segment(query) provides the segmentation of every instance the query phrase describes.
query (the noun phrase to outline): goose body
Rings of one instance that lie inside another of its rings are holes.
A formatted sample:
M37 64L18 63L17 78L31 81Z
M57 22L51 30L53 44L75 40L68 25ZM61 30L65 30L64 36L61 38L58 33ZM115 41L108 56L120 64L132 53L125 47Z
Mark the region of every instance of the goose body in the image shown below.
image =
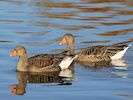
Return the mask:
M68 68L70 64L71 64L73 60L72 58L74 57L72 56L73 57L68 57L69 59L71 58L72 60L62 59L66 56L63 54L42 54L36 55L32 57L28 58L28 56L26 50L23 46L18 46L11 52L10 56L19 56L19 59L16 70L19 71L35 72L53 72L62 70L62 66L59 66L59 65L62 61L65 62L67 67L65 68Z
M108 61L120 59L122 58L130 46L128 45L116 45L118 46L114 45L109 45L111 46L94 46L81 49L80 50L79 54L77 59L80 61L93 61L91 62L95 61L93 62L97 61L95 62L100 61Z
M78 53L76 54L78 55L77 60L80 61L98 62L101 61L110 61L116 59L121 59L124 55L128 49L130 46L131 48L131 45L123 44L124 45L119 44L117 45L101 46L93 46L80 49ZM60 42L61 46L63 44L67 44L67 49L69 52L69 54L73 54L74 50L74 36L71 34L65 34Z

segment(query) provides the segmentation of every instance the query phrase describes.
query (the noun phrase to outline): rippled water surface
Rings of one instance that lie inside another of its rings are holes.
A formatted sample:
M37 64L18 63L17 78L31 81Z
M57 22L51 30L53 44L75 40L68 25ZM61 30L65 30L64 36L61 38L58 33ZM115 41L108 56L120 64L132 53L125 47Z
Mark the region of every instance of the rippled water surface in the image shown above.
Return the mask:
M41 53L56 53L67 48L64 46L59 46L58 42L63 35L67 33L72 33L75 37L75 43L76 49L94 45L107 45L122 42L129 42L133 45L132 43L133 39L133 0L0 0L0 64L1 68L0 73L0 96L1 100L7 100L11 99L16 100L37 100L35 99L44 100L73 100L87 99L98 100L133 100L133 50L132 46L125 55L123 60L119 63L119 67L114 65L113 67L106 68L102 68L86 67L81 64L74 64L74 72L71 73L70 78L59 77L59 73L55 73L51 75L29 75L27 80L27 73L17 73L15 71L18 58L17 57L13 58L9 57L10 51L17 45L22 45L26 47L29 57ZM16 94L13 94L12 88L15 87L19 82L24 85L23 87L23 95L20 96ZM37 79L43 80L39 83ZM34 78L34 81L31 79ZM124 63L124 67L122 67Z

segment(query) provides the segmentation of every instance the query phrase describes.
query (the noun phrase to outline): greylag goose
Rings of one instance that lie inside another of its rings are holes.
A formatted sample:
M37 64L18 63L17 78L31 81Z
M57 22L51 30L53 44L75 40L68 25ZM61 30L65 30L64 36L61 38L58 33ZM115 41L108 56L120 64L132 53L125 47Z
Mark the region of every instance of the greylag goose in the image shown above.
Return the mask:
M19 71L35 72L51 72L58 71L62 70L67 69L72 62L77 56L67 56L65 57L64 55L60 54L42 54L36 55L32 57L28 58L28 56L26 50L23 46L16 46L16 47L10 54L10 56L19 56L19 59L16 70Z
M85 48L80 49L79 53L78 54L77 60L80 61L88 61L93 62L106 61L110 61L114 59L121 59L124 55L125 53L131 45L124 44L122 45L118 44L120 45L116 45L102 46L93 46ZM74 53L74 36L71 34L65 34L60 42L60 46L61 45L67 44L67 49L69 52L67 53L72 54Z

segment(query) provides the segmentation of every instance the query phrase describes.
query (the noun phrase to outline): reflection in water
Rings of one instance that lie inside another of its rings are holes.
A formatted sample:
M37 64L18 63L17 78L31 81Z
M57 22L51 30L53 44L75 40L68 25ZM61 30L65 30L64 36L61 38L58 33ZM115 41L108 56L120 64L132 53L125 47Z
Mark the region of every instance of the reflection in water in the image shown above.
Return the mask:
M131 0L87 0L89 1L85 0L84 0L85 2L92 3L102 3L115 2L122 2L120 3L125 2L128 3L126 2L131 2Z
M128 19L130 20L126 20L119 22L104 22L100 24L102 24L106 26L118 25L122 25L131 24L133 23L133 19Z
M71 67L65 71L66 70L59 72L43 73L33 73L23 72L17 71L16 74L18 82L18 84L12 84L11 86L12 88L11 93L14 94L20 95L24 95L25 92L26 94L26 89L27 83L35 83L33 84L38 83L44 83L42 84L46 83L50 83L48 84L53 83L59 83L56 85L71 85L74 78L74 71L73 66L69 66Z
M129 29L127 29L114 31L104 33L98 34L96 35L105 36L112 36L123 35L130 34L132 33L129 33L133 31L133 28Z
M92 43L90 44L95 43L106 43L111 41L109 40L94 40L90 41L86 41L81 43Z
M127 64L126 64L124 59L121 59L117 60L112 60L111 63L114 67L113 67L115 70L119 70L117 71L112 72L112 73L117 75L118 76L119 76L123 78L128 78L128 74L129 75L127 71L128 69Z
M121 70L114 72L111 73L117 75L117 77L126 78L128 78L129 75L127 71L122 71L124 70L121 71Z
M116 95L129 98L133 99L133 94L131 93L122 93L120 94L116 94Z
M69 84L69 80L70 81L74 79L74 74L71 74L74 72L72 70L68 69L64 70L62 70L59 74L60 77L62 77L62 80L68 81Z
M104 62L106 61L102 62L83 62L79 61L81 62L75 62L81 65L82 66L83 66L89 70L93 70L91 69L97 70L98 69L104 73L106 72L106 69L105 72L104 71L104 69L102 70L101 68L109 68L116 69L114 70L109 70L109 74L110 73L114 75L110 77L115 77L128 78L129 76L128 72L127 71L127 64L126 64L124 59L120 59L118 60L113 60L110 62ZM104 78L109 76L101 76L101 77L105 77ZM100 77L100 76L95 75L97 76L95 77Z
M82 36L82 38L76 38L76 45L80 48L87 47L89 43L94 45L98 43L100 45L104 44L108 44L127 41L132 44L133 40L132 36L133 30L133 0L0 0L0 10L1 14L0 19L0 38L1 48L1 57L6 59L6 55L2 56L2 54L7 54L12 46L19 44L22 44L29 47L31 55L35 53L46 52L52 51L53 53L61 51L63 47L58 46L56 42L56 38L59 37L68 32L72 33L78 36ZM106 62L102 63L88 63L80 62L81 66L88 66L98 68L102 68L97 70L105 70L106 72L102 72L99 74L96 69L86 74L86 70L80 70L80 72L76 74L76 77L81 76L78 81L77 88L72 84L71 89L76 91L70 91L75 95L72 97L67 96L67 90L63 87L62 90L66 93L62 93L61 97L67 97L63 100L70 99L76 99L78 100L84 96L85 97L90 99L97 100L97 98L102 99L108 98L111 99L119 99L132 98L132 85L132 78L133 74L132 67L133 57L132 55L133 49L128 51L126 58L128 67L124 67L121 63L112 62L110 63ZM11 92L21 95L25 93L26 89L26 85L30 85L27 83L51 83L55 81L60 84L71 83L71 81L67 81L73 79L70 71L63 71L59 73L51 75L43 74L39 75L27 73L21 73L17 72L18 84L13 85L13 91ZM51 97L51 92L47 93L47 95L38 94L33 93L29 96L26 95L24 99L27 100L34 99L40 95L42 98ZM14 76L11 77L6 73L0 75L0 79L4 77L5 81L1 81L1 85L4 83L9 82L9 76L12 81ZM1 99L5 100L10 98L10 95L7 95L4 91L8 89L3 87ZM2 64L6 67L1 67L1 72L7 68L7 62L9 61L9 66L13 63L8 60L3 60ZM58 95L56 92L56 87L52 94L54 94L51 99L60 99L60 90ZM82 78L82 72L87 76L89 73L90 78L87 77ZM102 91L102 94L94 95L99 92ZM126 79L121 79L121 77L129 77ZM102 75L102 79L99 79L100 75ZM31 90L36 90L33 86ZM13 100L16 100L16 96L14 96ZM103 68L105 67L113 67L114 68ZM114 79L118 76L121 76L117 79ZM91 86L91 89L85 88ZM63 76L72 77L65 79L67 78ZM112 95L117 93L119 95ZM41 86L37 89L40 90ZM75 89L81 90L82 91L78 91ZM95 75L95 78L91 78ZM122 90L123 92L118 93ZM112 69L114 71L111 73ZM81 80L85 80L84 82ZM121 65L118 67L116 66Z
M110 62L110 61L102 61L102 62L80 61L76 63L79 63L81 65L86 67L94 67L94 68L109 68L109 67L113 67L117 69L125 69L127 67L127 64L126 64L124 59L117 59L117 60L113 60ZM114 66L115 66L115 67Z
M116 60L112 60L111 63L113 65L117 67L117 66L126 67L128 65L126 64L124 59L118 59Z
M88 35L89 34L93 34L93 41L88 41L88 39L84 42L84 40L80 43L97 43L102 44L110 42L112 42L112 38L109 37L116 36L127 35L131 35L133 31L132 24L133 20L132 17L133 13L131 5L133 4L130 0L83 0L76 2L78 1L73 1L63 2L65 1L57 2L49 1L45 0L47 1L42 1L34 2L34 5L40 7L40 10L36 12L37 16L40 16L45 19L42 21L32 21L32 24L38 26L52 27L56 28L60 30L71 31L75 31L73 32L77 33L77 31L81 31L81 33L90 39ZM102 40L96 40L97 37L102 37ZM104 36L107 36L108 39L107 40L103 40L105 39ZM125 39L121 40L123 41L127 41L129 39L127 37L127 40ZM93 30L95 30L90 32L91 28ZM125 8L126 6L127 8L127 9ZM126 25L125 26L125 27L122 26ZM116 3L118 4L113 4ZM46 10L41 10L44 9ZM125 15L125 19L124 17Z
M88 67L92 68L90 67L95 68L107 68L112 67L111 63L107 61L98 62L84 61L78 61L80 62L76 62L78 63L82 66L90 68Z
M16 72L16 75L18 80L18 84L12 84L11 86L12 88L11 93L19 95L23 95L25 93L25 89L27 84L28 77L28 73L26 72Z

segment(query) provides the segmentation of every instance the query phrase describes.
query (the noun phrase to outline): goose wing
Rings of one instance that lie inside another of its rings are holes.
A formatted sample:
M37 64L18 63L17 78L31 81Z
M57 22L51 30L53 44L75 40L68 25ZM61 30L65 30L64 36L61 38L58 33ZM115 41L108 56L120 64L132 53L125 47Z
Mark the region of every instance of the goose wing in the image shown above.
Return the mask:
M40 68L49 66L57 64L61 61L62 58L60 57L56 57L55 55L49 54L39 54L41 55L36 55L28 59L31 66L32 65L33 65L37 67L41 67Z
M117 53L124 50L124 49L129 46L126 45L113 45L109 46L95 46L84 48L80 50L79 54L86 55L97 55L104 56L108 56L112 57L113 56Z

